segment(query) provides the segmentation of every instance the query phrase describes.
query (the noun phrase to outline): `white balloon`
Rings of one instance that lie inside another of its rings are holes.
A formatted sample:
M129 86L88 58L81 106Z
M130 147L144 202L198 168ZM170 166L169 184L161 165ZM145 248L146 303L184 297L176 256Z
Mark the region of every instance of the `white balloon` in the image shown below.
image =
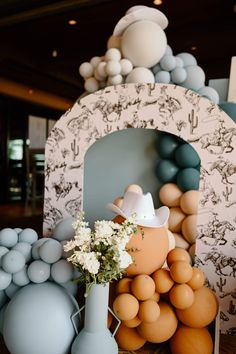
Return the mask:
M165 33L159 25L153 22L145 20L134 22L134 23L127 27L125 31L122 36L121 43L121 49L124 57L128 59L132 62L134 66L139 67L144 67L149 68L157 64L164 54L166 49L167 41Z
M169 245L169 250L167 251L170 251L175 248L176 243L175 240L173 233L169 230L167 230Z
M127 59L124 58L120 60L121 70L121 75L127 76L125 75L127 75L132 71L133 67L133 65L131 61Z
M106 71L107 75L112 76L120 74L121 70L121 65L118 61L110 60L107 63L106 67Z
M115 48L111 48L107 50L105 54L105 60L108 61L112 60L116 61L120 61L121 57L121 53L119 49Z
M125 83L155 83L155 78L151 70L148 69L144 67L136 67L128 74L125 81L127 82Z
M91 63L87 62L82 63L79 67L79 74L84 78L88 78L92 76L93 74L94 68Z
M103 77L103 79L107 77L106 67L107 63L105 61L101 61L98 65L95 71L99 74L102 79Z
M98 90L99 89L99 85L98 81L93 77L89 77L91 78L86 79L84 85L85 90L89 92L90 93L92 93Z
M101 61L101 57L97 56L93 56L95 57L91 58L90 63L93 67L94 68L98 67L97 66Z
M119 75L109 76L107 82L110 85L117 85L122 83L123 82L123 78L122 75L118 74Z

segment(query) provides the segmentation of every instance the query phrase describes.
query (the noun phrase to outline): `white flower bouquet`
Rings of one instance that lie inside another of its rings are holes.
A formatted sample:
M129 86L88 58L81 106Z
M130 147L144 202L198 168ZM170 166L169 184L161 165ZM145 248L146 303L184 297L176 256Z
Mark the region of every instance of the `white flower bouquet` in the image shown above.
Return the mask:
M121 278L126 268L134 261L126 250L126 246L129 241L132 234L137 232L137 226L134 222L134 218L125 219L123 223L119 224L112 221L99 220L94 223L94 228L93 232L89 227L89 223L84 220L84 213L81 213L73 226L75 230L75 235L73 239L67 242L64 246L64 250L67 252L71 251L72 255L66 259L75 266L81 275L79 279L83 281L87 284L92 284L96 283L100 284L109 282Z

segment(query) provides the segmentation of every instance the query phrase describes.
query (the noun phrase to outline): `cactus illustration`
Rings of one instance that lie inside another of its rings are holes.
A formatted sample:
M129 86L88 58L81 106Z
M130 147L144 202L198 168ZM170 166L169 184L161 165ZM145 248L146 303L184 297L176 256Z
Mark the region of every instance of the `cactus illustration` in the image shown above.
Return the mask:
M198 124L198 116L194 116L194 110L192 108L191 113L191 115L189 112L188 116L188 120L190 124L190 133L193 134L194 129L197 128Z
M220 276L220 281L218 282L216 282L217 287L219 288L220 292L223 292L223 288L226 284L226 279L223 280L222 276L221 278Z
M236 306L234 305L232 299L229 304L229 306L228 313L232 315L235 315L236 313Z
M71 143L71 149L73 152L73 160L75 160L76 156L80 155L79 154L79 145L76 145L76 143L75 139L73 139L73 143Z
M232 194L232 187L226 186L226 190L227 191L223 192L223 196L224 196L226 201L229 201L229 195Z

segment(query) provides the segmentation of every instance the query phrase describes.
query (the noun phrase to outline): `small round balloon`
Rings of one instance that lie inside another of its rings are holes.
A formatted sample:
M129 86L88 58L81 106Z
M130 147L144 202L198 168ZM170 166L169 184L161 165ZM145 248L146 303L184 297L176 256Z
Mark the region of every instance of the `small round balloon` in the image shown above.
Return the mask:
M157 147L157 151L159 155L162 159L170 159L174 158L175 151L180 144L180 143L177 138L173 135L169 134L162 134L158 136Z
M23 232L20 232L19 237L19 242L28 242L29 244L33 244L38 239L38 235L36 231L31 228L26 228L21 231Z
M34 283L41 283L45 282L49 279L50 275L50 265L40 260L34 260L28 267L27 274L31 282L32 281Z
M0 246L3 246L9 248L13 247L18 241L18 236L17 232L13 229L9 228L5 228L0 231Z
M194 168L187 168L180 170L177 175L177 184L182 191L194 190L198 190L199 188L199 186L200 174L198 170Z
M178 173L179 169L175 164L175 163L170 160L160 160L157 166L156 170L156 174L158 178L161 182L166 183L175 181L177 173Z
M176 149L175 154L175 160L178 166L181 167L195 167L199 165L200 164L200 160L199 156L195 150L190 144L186 143L181 145Z

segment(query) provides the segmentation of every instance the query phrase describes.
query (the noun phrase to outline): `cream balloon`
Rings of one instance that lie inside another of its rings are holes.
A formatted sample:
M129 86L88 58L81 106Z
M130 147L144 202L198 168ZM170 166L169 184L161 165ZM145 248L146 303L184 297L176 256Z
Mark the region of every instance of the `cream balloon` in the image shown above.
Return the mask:
M156 23L151 21L146 20L142 20L133 23L126 29L122 36L121 41L121 49L123 56L128 59L132 62L134 66L139 67L144 67L149 68L153 66L158 63L164 54L167 46L167 41L165 33L160 26Z

